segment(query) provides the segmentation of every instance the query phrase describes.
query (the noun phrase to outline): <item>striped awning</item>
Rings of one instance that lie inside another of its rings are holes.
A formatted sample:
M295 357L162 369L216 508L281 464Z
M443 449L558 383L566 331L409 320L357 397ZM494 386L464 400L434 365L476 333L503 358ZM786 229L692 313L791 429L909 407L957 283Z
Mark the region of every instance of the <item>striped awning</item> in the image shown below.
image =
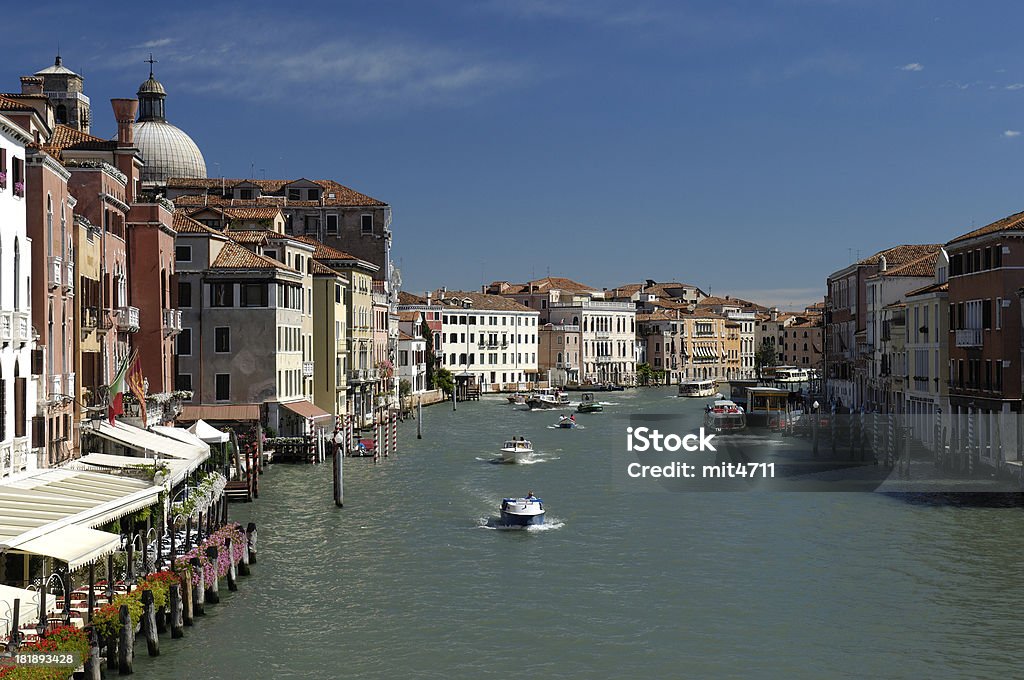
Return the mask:
M697 345L693 347L694 352L693 356L696 358L717 359L718 355L714 348L706 345Z

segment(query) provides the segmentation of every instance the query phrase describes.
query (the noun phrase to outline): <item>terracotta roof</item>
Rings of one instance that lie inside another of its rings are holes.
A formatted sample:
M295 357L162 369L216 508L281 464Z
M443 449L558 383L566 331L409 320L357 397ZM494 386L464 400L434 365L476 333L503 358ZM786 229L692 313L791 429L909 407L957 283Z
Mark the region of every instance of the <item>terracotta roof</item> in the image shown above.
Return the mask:
M166 185L170 188L181 189L194 189L198 192L205 192L212 189L219 190L223 184L226 188L241 184L257 185L264 194L281 194L277 199L284 201L287 185L304 180L257 180L209 178L169 178ZM307 180L321 187L323 195L323 201L288 201L289 206L316 206L320 205L337 206L387 206L387 203L361 193L332 180ZM223 202L230 205L232 200L214 194L208 197L211 204ZM248 202L236 199L233 205L244 205L257 204L258 198Z
M398 300L398 305L426 305L426 298L403 291L399 291Z
M212 234L224 236L223 233L205 225L190 217L183 210L175 210L173 218L173 228L180 234Z
M857 265L877 265L883 255L886 259L888 269L902 266L937 251L943 244L909 244L897 246L881 251L859 261Z
M950 244L966 240L980 236L1007 231L1024 231L1024 212L1018 212L1018 213L1008 216L982 227L956 237L949 242Z
M261 230L230 230L223 232L233 240L239 243L261 245L267 243L270 235L267 231Z
M937 248L935 251L917 259L895 268L887 266L886 272L879 272L870 277L871 279L882 277L930 277L934 276L935 270L935 265L939 251Z
M210 265L210 269L236 269L279 270L297 273L297 271L271 258L253 252L234 242L228 242L221 250L214 262Z
M65 150L110 150L116 148L117 142L103 139L80 131L66 125L58 124L47 143L43 148L49 152L57 154Z
M14 98L0 95L0 110L9 111L34 112L34 108L23 103Z
M754 311L768 311L768 308L753 302L733 297L706 296L697 303L698 307L723 306L735 306Z
M399 333L399 340L406 340L410 341L414 339L414 338L405 332L400 330Z
M357 260L355 256L325 244L312 237L303 235L299 235L288 237L315 247L313 257L317 259L328 260Z
M949 288L948 281L940 284L934 283L906 292L905 297L910 297L935 292L947 292Z
M282 214L279 206L253 206L249 207L210 207L215 210L232 219L243 220L272 220Z
M319 261L313 258L310 262L310 273L314 275L324 275L341 276L339 273L323 264Z
M399 320L402 321L414 322L420 317L421 313L417 311L410 311L412 310L404 311L399 310L398 314Z
M260 419L260 404L225 404L223 405L183 405L182 410L177 419L178 421L193 422L201 419L209 421L248 421Z
M542 278L522 283L511 283L503 281L494 281L488 288L499 290L505 288L502 294L520 294L534 292L545 292L553 290L558 290L570 292L598 292L598 289L564 277L556 277L549 276Z
M484 293L463 291L453 291L449 290L441 296L441 291L437 291L433 297L437 304L454 309L463 309L463 300L468 299L472 304L466 311L492 310L497 311L538 312L509 298L499 295L493 295Z

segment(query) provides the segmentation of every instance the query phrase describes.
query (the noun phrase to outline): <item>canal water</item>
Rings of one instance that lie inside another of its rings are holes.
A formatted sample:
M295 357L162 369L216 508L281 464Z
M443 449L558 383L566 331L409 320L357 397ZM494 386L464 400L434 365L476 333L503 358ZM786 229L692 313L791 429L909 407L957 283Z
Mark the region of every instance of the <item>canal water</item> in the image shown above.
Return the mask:
M414 421L399 426L400 450L388 460L345 459L346 505L340 510L332 505L330 466L274 466L262 478L260 500L231 506L232 517L259 523L259 563L250 576L180 640L165 640L159 659L137 658L136 671L143 678L413 678L454 680L524 676L560 678L1019 678L1024 659L1021 638L1024 516L1019 509L970 508L913 504L878 493L672 493L652 487L632 492L613 480L613 444L621 448L628 413L643 411L683 413L697 427L704 400L675 399L667 389L599 394L608 404L602 414L580 414L578 430L555 430L556 412L524 412L497 399L424 409L425 439L416 441ZM545 500L548 526L542 530L508 531L491 528L501 497L532 491ZM533 440L537 453L529 465L497 465L490 462L503 440L518 434Z

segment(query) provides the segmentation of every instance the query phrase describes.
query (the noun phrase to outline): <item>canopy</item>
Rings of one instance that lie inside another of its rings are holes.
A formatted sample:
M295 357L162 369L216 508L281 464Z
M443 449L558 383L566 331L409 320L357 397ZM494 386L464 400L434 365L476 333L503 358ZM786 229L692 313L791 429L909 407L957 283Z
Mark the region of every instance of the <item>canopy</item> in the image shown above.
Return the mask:
M201 439L188 429L160 425L156 425L151 427L153 431L163 436L169 437L183 443L196 447L201 450L209 451L209 444Z
M37 622L39 615L38 592L34 591L12 587L0 584L0 619L6 619L0 625L0 634L5 632L9 633L9 622L7 621L13 613L14 599L20 600L19 619L18 625L19 627Z
M121 470L144 465L153 465L157 459L97 453L91 453L84 456L67 464L66 468L78 470ZM186 460L171 458L165 458L158 461L169 468L169 478L172 486L176 485L187 477L191 472L202 464L203 460L198 459Z
M200 419L187 430L205 443L223 443L229 440L229 434L218 429L208 424L204 420Z
M304 418L320 419L327 418L333 418L332 414L318 407L307 400L302 400L291 402L280 402L280 406Z
M189 444L171 436L166 436L138 428L119 422L114 426L105 421L100 421L89 428L83 427L83 433L90 432L129 449L153 453L183 459L190 459L209 456L209 447L197 443Z
M47 534L21 542L15 541L9 550L24 553L45 556L67 563L69 570L74 570L118 550L121 540L119 535L70 524Z

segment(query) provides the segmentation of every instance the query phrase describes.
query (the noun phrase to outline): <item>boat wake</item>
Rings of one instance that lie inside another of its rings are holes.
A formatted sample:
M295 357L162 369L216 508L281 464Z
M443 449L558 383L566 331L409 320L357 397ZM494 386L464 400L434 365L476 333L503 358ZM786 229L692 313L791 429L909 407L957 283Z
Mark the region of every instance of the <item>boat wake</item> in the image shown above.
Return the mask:
M566 522L554 519L546 521L544 524L523 526L511 526L502 523L500 517L481 517L478 522L477 528L499 531L516 531L541 532L562 529Z
M515 464L522 465L530 465L540 463L548 462L561 459L557 456L549 457L544 455L540 455L534 454L522 459L517 462L513 461L507 461L499 456L490 457L476 456L475 460L479 462L483 462L496 465L511 465Z

